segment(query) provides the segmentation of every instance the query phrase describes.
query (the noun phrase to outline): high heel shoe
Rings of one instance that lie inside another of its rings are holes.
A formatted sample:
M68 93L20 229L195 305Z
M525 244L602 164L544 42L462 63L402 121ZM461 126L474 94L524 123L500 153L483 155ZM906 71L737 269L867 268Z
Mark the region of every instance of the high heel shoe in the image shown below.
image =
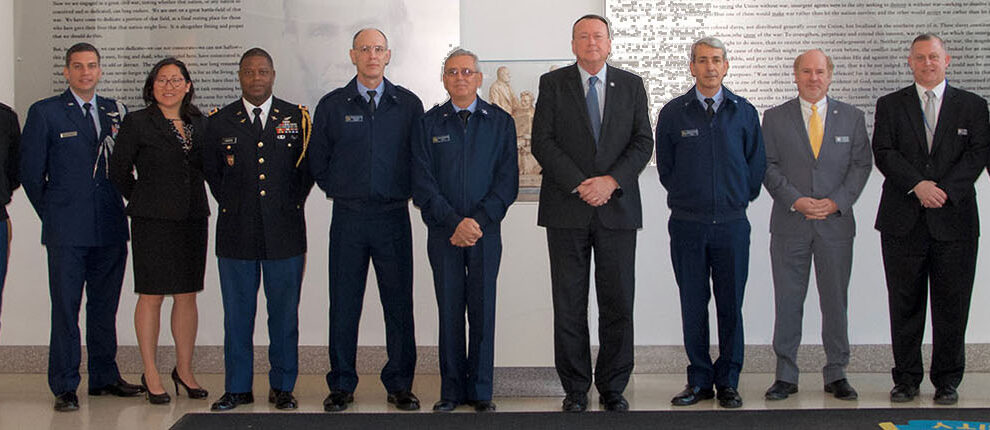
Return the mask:
M147 399L149 403L159 405L164 404L168 404L171 399L169 394L165 390L160 394L155 394L151 392L147 385L145 376L146 375L142 374L141 379L141 385L145 390Z
M177 395L180 393L178 388L180 385L186 390L187 396L191 399L202 399L208 397L208 391L202 388L192 388L182 381L177 372L177 368L173 368L171 373L171 377L175 385Z

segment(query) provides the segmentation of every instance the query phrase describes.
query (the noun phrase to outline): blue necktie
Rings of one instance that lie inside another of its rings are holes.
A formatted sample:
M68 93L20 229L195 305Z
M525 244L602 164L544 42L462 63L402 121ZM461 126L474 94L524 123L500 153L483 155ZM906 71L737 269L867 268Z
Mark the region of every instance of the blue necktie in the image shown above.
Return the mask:
M83 107L85 111L84 117L87 124L95 137L95 141L99 142L99 135L94 121L94 117L92 113L92 103L84 103Z
M596 147L599 139L601 124L601 117L599 111L599 99L596 84L599 79L596 75L589 78L589 89L586 98L586 104L588 112L596 145Z

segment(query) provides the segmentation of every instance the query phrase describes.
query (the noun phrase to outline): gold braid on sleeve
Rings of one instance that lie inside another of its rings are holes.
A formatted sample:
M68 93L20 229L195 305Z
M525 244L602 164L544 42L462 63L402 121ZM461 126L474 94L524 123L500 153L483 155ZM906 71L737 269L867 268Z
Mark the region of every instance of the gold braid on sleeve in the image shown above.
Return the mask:
M311 117L306 106L300 105L299 106L302 116L301 124L300 125L303 137L303 149L295 165L296 169L299 167L306 155L312 131L312 122Z

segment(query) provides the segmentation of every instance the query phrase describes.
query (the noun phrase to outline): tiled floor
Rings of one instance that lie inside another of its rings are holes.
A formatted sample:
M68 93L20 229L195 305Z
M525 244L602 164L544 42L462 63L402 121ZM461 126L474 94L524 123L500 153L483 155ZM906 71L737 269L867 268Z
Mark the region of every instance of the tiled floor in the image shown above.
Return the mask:
M191 400L185 397L176 397L169 386L173 399L169 405L151 406L142 398L87 397L84 388L80 389L81 410L71 413L57 413L52 410L53 398L48 390L44 374L2 374L0 378L0 430L76 429L81 430L150 429L167 429L185 413L208 411L210 404L222 394L223 376L216 374L200 374L197 379L212 392L208 400ZM890 377L885 374L851 374L849 380L860 392L860 400L852 402L839 401L823 393L821 376L804 374L799 393L784 401L768 402L763 399L763 393L774 377L768 374L744 374L739 384L744 400L744 409L792 409L916 407L934 407L931 398L934 390L928 382L922 384L922 393L915 402L893 405L889 402ZM671 410L670 397L682 388L685 376L671 374L633 376L626 393L633 410ZM384 391L376 375L364 375L356 393L355 402L348 411L367 412L392 412L396 410L386 404ZM300 412L322 412L322 401L327 393L323 375L301 375L295 391ZM960 389L959 407L985 407L990 404L990 373L972 373L967 375ZM559 411L561 398L557 397L495 398L499 411ZM413 390L421 399L423 407L420 413L427 413L439 396L439 377L435 375L418 375ZM254 391L256 396L256 403L236 408L238 412L279 412L267 402L267 376L256 374ZM702 410L719 408L713 401L705 401L693 406L677 410ZM591 410L598 410L597 396L591 395ZM125 375L129 382L138 382L138 375ZM474 413L467 407L461 407L458 412ZM81 387L86 387L85 376Z

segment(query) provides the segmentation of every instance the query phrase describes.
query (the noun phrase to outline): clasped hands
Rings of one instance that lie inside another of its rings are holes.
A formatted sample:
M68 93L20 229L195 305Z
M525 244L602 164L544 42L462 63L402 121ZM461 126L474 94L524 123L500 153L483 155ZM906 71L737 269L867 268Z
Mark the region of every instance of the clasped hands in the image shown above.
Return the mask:
M450 243L454 246L459 247L468 247L473 246L483 235L480 225L472 218L464 217L457 226L454 233L449 239Z
M820 199L816 199L808 197L802 197L797 199L793 205L794 209L804 215L807 220L822 220L826 219L828 215L838 211L838 206L833 200L828 198Z
M589 178L581 182L576 189L581 199L593 207L599 207L604 205L608 202L612 195L619 185L610 175L603 175Z
M934 181L926 180L921 180L912 190L923 207L932 209L937 208L941 208L946 202L948 197L944 190L940 189Z

